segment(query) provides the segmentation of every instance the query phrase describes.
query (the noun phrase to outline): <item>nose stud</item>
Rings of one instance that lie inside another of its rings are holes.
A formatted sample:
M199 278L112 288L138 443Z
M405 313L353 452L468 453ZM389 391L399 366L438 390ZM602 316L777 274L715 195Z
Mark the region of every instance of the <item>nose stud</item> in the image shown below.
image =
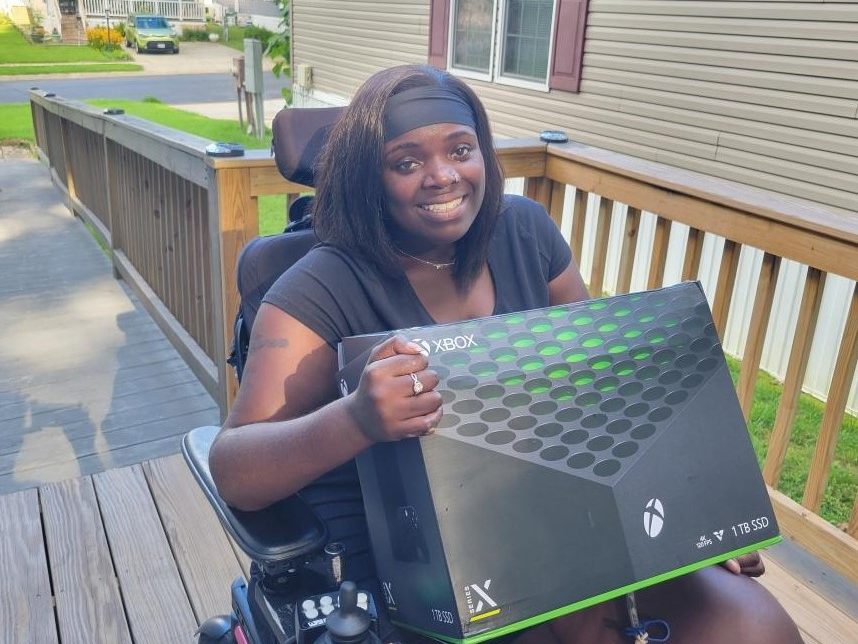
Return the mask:
M452 172L450 176L450 180L452 184L458 184L460 180L460 176L455 172Z

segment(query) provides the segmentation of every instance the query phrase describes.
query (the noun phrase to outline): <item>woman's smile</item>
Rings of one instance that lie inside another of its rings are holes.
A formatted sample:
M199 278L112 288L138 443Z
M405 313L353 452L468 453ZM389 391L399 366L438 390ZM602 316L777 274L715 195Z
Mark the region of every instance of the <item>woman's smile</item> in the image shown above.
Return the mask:
M453 123L442 123L417 128L390 140L385 146L383 181L387 195L388 209L397 242L404 250L436 248L442 257L450 254L441 249L454 244L468 232L480 209L485 191L485 166L475 132L471 127Z
M419 204L418 207L427 212L430 216L445 220L445 221L453 218L459 214L459 208L466 200L466 195L462 195L445 201L434 201L430 203Z

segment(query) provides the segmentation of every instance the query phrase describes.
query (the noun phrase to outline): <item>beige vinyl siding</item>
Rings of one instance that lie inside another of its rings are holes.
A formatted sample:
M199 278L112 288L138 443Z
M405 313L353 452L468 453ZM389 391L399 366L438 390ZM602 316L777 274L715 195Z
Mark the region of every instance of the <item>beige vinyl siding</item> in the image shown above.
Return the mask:
M812 200L851 211L858 211L858 3L788 2L719 2L624 0L591 0L580 94L532 91L496 84L473 82L492 116L496 132L503 136L528 136L543 128L564 129L574 140Z
M499 136L529 136L545 128L564 129L574 140L797 196L853 211L858 209L858 2L785 2L777 0L730 2L683 0L591 0L581 88L578 94L559 91L544 92L469 80L483 99ZM366 77L385 66L427 60L429 1L369 2L358 0L294 0L295 61L313 66L314 92L348 98Z
M313 70L313 90L324 95L333 95L349 98L366 78L379 69L405 63L425 63L428 49L428 26L429 6L427 0L388 1L340 0L292 0L292 10L294 42L293 56L296 63L309 64Z

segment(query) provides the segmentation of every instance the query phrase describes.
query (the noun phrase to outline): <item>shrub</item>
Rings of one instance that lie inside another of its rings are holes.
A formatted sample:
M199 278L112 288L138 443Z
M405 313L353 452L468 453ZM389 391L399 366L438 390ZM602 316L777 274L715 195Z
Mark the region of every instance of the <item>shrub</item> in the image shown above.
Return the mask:
M39 25L36 25L31 28L30 34L30 38L33 43L39 43L44 42L45 38L45 30L43 26Z
M126 24L123 22L118 22L120 23L116 23L115 28L122 38L124 39L124 38L126 34Z
M271 31L267 29L253 25L250 25L244 28L244 38L249 38L261 40L263 50L267 48L269 41L275 34Z
M109 35L109 43L108 40L108 31L106 27L99 26L86 29L86 35L88 44L96 49L100 50L118 47L121 45L123 38L115 29L111 28Z
M180 37L180 40L185 41L195 41L200 42L209 40L207 31L203 29L184 29Z

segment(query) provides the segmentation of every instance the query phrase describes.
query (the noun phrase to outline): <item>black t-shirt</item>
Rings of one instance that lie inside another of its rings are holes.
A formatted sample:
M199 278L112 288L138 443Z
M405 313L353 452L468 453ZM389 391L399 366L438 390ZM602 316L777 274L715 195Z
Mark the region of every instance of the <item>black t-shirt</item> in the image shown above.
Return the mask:
M314 331L334 349L343 337L434 324L402 271L383 273L365 258L350 255L335 246L322 244L314 248L278 279L262 300L280 308ZM548 283L568 266L572 256L569 247L541 205L523 197L507 195L489 248L488 263L495 286L495 315L548 306Z
M277 280L262 300L281 309L314 331L334 349L343 337L434 324L402 271L384 273L366 259L349 255L337 247L322 244L315 247ZM562 272L572 259L570 249L542 206L526 198L507 195L489 247L488 262L495 287L495 315L549 306L548 283ZM354 462L350 462L323 476L300 493L328 524L331 539L343 542L347 549L345 577L360 580L374 575Z

